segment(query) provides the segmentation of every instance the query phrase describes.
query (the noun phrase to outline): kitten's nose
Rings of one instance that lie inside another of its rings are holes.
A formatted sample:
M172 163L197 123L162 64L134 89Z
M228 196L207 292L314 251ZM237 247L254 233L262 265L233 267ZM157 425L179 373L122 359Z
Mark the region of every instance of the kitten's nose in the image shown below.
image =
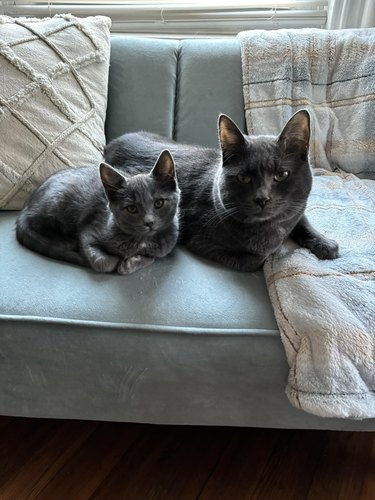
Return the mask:
M154 225L154 221L152 220L146 220L148 221L144 221L144 225L150 229L151 230L152 230Z
M266 205L270 200L270 198L264 197L258 197L254 199L255 203L259 205L262 209L264 209Z

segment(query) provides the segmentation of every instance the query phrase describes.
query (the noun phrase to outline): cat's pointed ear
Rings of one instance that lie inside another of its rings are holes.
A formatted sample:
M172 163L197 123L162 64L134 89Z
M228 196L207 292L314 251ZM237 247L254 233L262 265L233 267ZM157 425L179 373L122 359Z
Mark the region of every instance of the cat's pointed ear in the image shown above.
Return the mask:
M99 167L100 177L108 198L110 199L117 194L120 188L121 188L125 185L126 181L125 177L112 167L108 163L102 162Z
M220 114L218 124L219 138L224 160L234 153L239 150L244 146L245 142L244 136L234 121L224 114Z
M278 143L285 154L298 154L304 159L306 159L308 153L310 137L310 116L306 108L295 113L289 120L282 131L278 139Z
M169 150L163 150L159 156L153 168L150 173L157 181L162 182L167 182L176 181L176 174L174 162L173 158Z

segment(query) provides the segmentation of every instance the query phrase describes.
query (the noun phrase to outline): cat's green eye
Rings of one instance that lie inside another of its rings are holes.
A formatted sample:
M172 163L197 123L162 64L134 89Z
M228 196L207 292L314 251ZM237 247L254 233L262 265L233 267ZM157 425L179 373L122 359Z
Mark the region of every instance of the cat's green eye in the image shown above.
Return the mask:
M240 183L245 184L249 184L251 181L252 180L250 176L238 174L237 177L237 179Z
M274 180L277 182L282 182L286 180L289 176L289 172L287 171L280 171L274 176Z
M164 205L164 199L159 199L155 201L154 204L155 208L159 209L160 208Z
M134 214L138 212L136 211L138 211L136 206L134 205L128 205L127 207L126 205L126 209L130 214Z

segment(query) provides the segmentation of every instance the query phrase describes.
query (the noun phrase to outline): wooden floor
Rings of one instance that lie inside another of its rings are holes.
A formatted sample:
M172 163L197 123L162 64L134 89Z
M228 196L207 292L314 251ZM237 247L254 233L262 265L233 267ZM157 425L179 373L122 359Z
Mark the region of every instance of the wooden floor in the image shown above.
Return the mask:
M123 499L129 500L160 499L240 500L245 499L286 500L344 500L375 499L375 433L360 433L317 431L270 430L242 428L188 427L15 418L0 417L0 500L36 499L40 500Z

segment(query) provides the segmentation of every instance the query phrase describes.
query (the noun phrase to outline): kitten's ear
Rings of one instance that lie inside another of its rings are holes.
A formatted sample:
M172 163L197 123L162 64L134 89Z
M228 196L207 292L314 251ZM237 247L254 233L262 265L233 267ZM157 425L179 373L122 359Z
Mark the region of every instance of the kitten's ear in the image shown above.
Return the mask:
M219 137L224 159L231 154L239 149L241 149L245 142L244 136L234 121L224 114L220 114L218 123Z
M160 182L167 182L176 181L176 175L174 161L172 156L169 150L163 150L159 156L153 168L150 173L154 178Z
M307 110L303 109L295 113L290 119L285 126L278 139L278 143L285 153L288 154L292 153L299 154L304 159L306 159L308 154L310 135L310 116Z
M124 176L122 175L112 167L106 163L102 162L99 167L100 177L105 190L108 197L110 199L117 193L119 189L125 185L126 180Z

